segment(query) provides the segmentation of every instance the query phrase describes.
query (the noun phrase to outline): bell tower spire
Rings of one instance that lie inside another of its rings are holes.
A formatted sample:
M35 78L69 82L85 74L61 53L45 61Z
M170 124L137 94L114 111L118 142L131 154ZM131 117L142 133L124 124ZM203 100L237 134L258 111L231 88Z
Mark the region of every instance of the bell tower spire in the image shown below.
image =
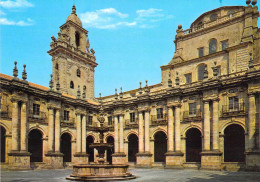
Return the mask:
M94 56L95 51L91 48L92 51L89 51L90 45L88 38L88 31L83 28L81 20L78 17L76 13L76 7L73 3L72 9L72 13L68 17L65 23L60 26L60 30L58 33L58 37L56 38L52 35L52 41L50 45L51 49L47 52L52 56L53 70L53 81L55 85L57 81L59 81L60 87L60 92L68 94L77 97L77 86L85 89L86 99L94 99L94 70L97 65L95 54Z

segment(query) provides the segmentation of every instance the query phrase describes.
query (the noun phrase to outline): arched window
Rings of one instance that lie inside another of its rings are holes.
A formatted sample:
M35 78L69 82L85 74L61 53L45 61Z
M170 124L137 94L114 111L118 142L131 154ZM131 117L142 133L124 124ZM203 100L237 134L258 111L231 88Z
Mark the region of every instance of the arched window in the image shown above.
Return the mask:
M72 80L70 83L70 88L74 89L74 84Z
M59 67L58 62L57 64L56 62L55 69L57 69L58 71Z
M218 17L219 16L215 13L210 16L210 20L213 21L217 19Z
M77 31L75 34L75 42L77 47L81 46L80 45L80 35Z
M209 43L209 54L215 53L217 50L217 40L215 39L211 39Z
M204 78L205 71L207 68L205 64L201 65L198 67L198 80L203 80Z
M77 69L77 77L80 77L80 73L81 74L79 69Z

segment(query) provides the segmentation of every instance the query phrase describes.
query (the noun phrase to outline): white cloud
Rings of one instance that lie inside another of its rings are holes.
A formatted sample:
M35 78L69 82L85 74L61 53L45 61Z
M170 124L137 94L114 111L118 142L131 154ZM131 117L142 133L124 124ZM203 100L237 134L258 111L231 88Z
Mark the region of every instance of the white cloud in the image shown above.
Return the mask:
M33 7L34 5L26 0L19 0L11 1L13 0L9 0L5 1L0 1L0 6L6 8L14 8L29 7Z
M121 26L127 26L129 27L137 25L136 24L134 21L130 22L124 20L128 17L128 14L125 14L120 12L113 8L105 8L107 9L103 9L97 10L93 12L88 12L80 14L80 16L81 20L86 27L92 27L100 29L112 29Z
M0 16L5 15L6 15L6 13L0 10Z
M162 9L158 9L150 8L151 9L143 10L137 10L136 12L139 18L140 17L161 17L165 15L160 12L164 11Z
M9 20L6 18L0 18L0 25L9 25L24 26L29 26L33 24L33 21L31 19L27 19L27 21L17 21L17 22Z

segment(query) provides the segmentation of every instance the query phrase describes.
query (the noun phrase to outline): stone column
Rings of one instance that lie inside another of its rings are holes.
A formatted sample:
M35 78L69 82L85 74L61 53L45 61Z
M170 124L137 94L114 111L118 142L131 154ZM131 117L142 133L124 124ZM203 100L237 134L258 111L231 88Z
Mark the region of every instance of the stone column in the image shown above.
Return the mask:
M219 151L219 101L220 100L216 99L214 100L213 101L213 150L218 151Z
M21 108L21 130L20 132L21 136L20 140L21 144L21 151L27 152L27 109L26 104L27 103L23 102Z
M204 119L203 130L204 136L203 140L204 146L203 144L204 148L204 151L209 151L210 149L210 118L209 105L209 101L204 101Z
M145 131L145 151L146 153L150 153L150 130L149 132L150 128L150 114L148 109L146 112L145 110L145 126L144 124L145 128L144 127Z
M78 114L76 116L76 126L77 138L76 142L77 140L76 145L77 143L77 153L81 153L81 135L82 137L81 130L81 116L82 115Z
M144 130L143 123L144 125L143 116L142 112L139 112L139 124L138 122L139 126L138 124L139 128L139 153L143 153L144 151Z
M180 128L180 105L177 105L175 108L175 152L177 152L181 151L181 147L180 149L181 143Z
M168 109L168 128L167 126L168 132L168 152L172 151L170 152L174 151L174 147L173 142L174 144L173 137L173 129L174 131L173 122L173 109L174 108L170 107Z
M250 94L249 97L249 107L248 120L249 118L248 127L248 135L249 143L248 141L249 146L249 150L251 150L255 148L256 148L255 143L255 138L254 134L255 136L256 124L256 107L255 96L254 94Z
M18 101L16 100L12 100L12 151L18 151L19 149L19 126L18 105Z
M119 118L119 151L120 153L124 153L124 143L123 128L123 115L120 115Z
M85 153L86 153L86 115L83 115L82 122L82 152Z
M114 136L115 134L114 143L114 147L115 153L118 153L119 151L119 138L118 134L119 136L118 129L118 116L115 116L114 119Z
M60 110L58 109L56 110L55 119L55 152L59 153L60 151L60 132L61 134L60 127Z
M53 152L54 150L54 115L53 108L51 107L49 107L49 115L48 130L48 148L49 152Z

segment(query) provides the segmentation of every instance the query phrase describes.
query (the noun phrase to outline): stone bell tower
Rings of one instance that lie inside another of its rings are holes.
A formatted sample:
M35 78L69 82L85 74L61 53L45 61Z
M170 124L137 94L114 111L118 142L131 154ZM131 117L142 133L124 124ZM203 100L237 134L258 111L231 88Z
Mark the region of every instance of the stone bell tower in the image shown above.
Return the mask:
M54 86L54 90L77 97L77 98L94 100L94 70L97 65L95 55L95 51L92 49L89 50L90 46L88 39L88 31L82 27L82 23L78 17L76 13L76 8L73 4L72 13L68 17L65 24L61 25L57 40L54 36L51 37L52 41L50 45L51 49L47 52L52 56L52 65ZM56 86L58 82L59 86Z

